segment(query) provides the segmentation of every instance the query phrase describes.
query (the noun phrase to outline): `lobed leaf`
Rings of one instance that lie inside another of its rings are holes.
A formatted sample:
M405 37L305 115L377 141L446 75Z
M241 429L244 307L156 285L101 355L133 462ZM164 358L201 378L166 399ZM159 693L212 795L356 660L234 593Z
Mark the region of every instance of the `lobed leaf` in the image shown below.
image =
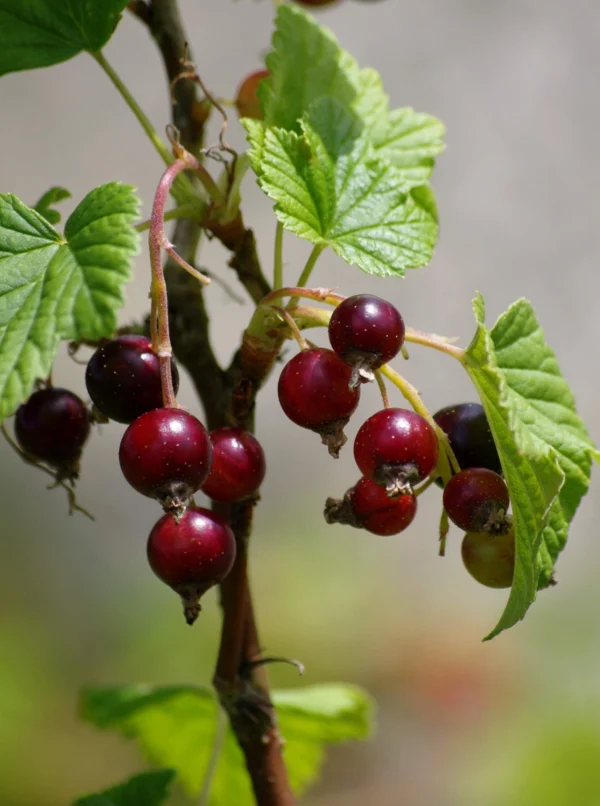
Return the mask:
M498 320L491 331L486 328L483 298L479 296L473 305L478 326L476 334L466 353L465 366L481 397L499 453L511 500L515 528L516 550L515 575L508 603L498 624L488 637L493 637L522 619L535 598L537 590L551 582L555 562L567 539L568 526L589 484L594 447L576 410L572 392L561 374L555 357L548 345L530 304L525 300L516 301Z
M175 769L184 790L193 798L200 792L212 755L219 718L224 718L211 691L203 688L191 687L155 688L139 686L125 687L89 689L83 693L81 709L83 718L101 728L115 730L138 741L144 753L152 762ZM357 687L333 684L272 693L281 731L285 741L285 759L294 791L301 794L317 777L323 761L326 744L367 738L370 734L372 721L372 703L368 695ZM231 730L227 726L211 787L209 801L210 806L252 806L254 801L243 757Z

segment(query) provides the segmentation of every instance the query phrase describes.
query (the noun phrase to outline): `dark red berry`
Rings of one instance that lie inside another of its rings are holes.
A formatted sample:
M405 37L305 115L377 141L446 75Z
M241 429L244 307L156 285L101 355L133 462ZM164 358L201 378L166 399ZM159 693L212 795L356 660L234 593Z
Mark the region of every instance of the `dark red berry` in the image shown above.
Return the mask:
M236 92L235 105L240 118L246 118L263 119L263 115L257 91L261 81L269 77L269 71L265 69L261 69L251 73L243 79Z
M149 536L147 547L147 554L150 566L157 577L167 584L181 596L187 623L192 625L200 612L199 600L207 590L221 581L230 571L235 559L236 545L232 530L224 519L209 510L201 508L190 508L178 519L171 513L166 514L156 523Z
M29 399L17 409L15 421L15 432L17 441L23 451L60 469L67 476L76 476L78 471L77 463L90 430L90 421L88 411L80 398L68 390L62 388L48 387L33 393Z
M360 428L354 441L354 454L358 467L365 476L381 486L385 486L389 495L395 495L404 492L410 492L407 488L422 480L432 473L436 466L438 455L438 441L434 430L424 418L412 411L399 408L389 408L381 410L369 418Z
M434 415L434 419L439 427L448 435L449 442L461 469L465 469L473 467L483 467L500 474L502 470L498 453L483 406L477 403L464 403L443 408ZM441 487L441 480L438 480Z
M400 533L410 525L416 515L417 499L413 493L405 493L393 498L389 497L385 489L363 476L356 485L348 491L342 500L329 498L325 507L325 518L328 523L340 523L362 528L376 535L392 535Z
M501 476L485 468L471 468L461 471L452 477L445 487L443 497L444 507L453 523L465 531L482 532L499 532L506 531L506 516L509 505L509 495L507 486Z
M468 533L464 536L461 548L462 559L467 570L480 584L493 588L508 588L512 586L515 563L515 544L514 531L510 529L503 534L492 535L488 533L474 532Z
M251 433L240 428L230 427L222 427L209 433L213 448L212 466L206 480L202 486L202 491L213 500L223 502L231 502L238 501L253 495L257 492L264 478L266 470L265 458L261 445Z
M343 428L358 405L360 394L359 388L349 388L351 369L331 350L323 348L310 348L299 353L287 363L280 375L278 387L279 400L285 414L298 425L317 432L321 435L323 443L328 445L330 454L337 457L340 449L347 440L343 432Z
M168 408L159 408L144 414L135 420L126 430L120 443L119 460L123 474L132 487L145 496L157 498L165 508L180 513L191 495L198 490L208 475L212 458L212 445L206 430L199 420L182 409Z
M400 314L392 304L374 295L362 294L346 298L334 311L329 324L329 337L332 348L354 370L352 380L353 385L373 379L373 371L394 358L401 348L404 340L405 328L404 322Z
M110 419L124 423L130 423L143 414L154 409L162 407L163 403L158 356L152 350L152 343L148 338L138 335L123 335L105 344L94 353L87 365L85 379L88 392L94 404L100 412ZM177 367L172 363L173 390L177 393L179 382Z

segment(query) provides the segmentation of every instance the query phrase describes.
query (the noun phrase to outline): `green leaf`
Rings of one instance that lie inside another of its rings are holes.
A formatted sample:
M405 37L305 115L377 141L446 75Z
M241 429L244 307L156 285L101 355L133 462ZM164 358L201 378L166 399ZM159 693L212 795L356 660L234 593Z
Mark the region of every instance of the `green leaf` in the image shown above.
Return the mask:
M437 220L431 191L421 188L414 191L404 182L402 175L385 161L378 159L359 119L331 98L322 98L313 104L302 122L302 134L280 128L269 128L257 121L244 121L251 146L249 157L260 186L275 203L275 213L286 229L315 244L328 245L347 262L370 274L402 276L407 268L418 268L430 261L437 236Z
M389 99L384 91L380 75L371 68L360 69L352 56L341 48L334 35L304 11L291 5L281 5L278 10L271 51L265 59L271 78L260 85L259 93L266 126L302 134L301 121L317 101L328 98L356 116L368 139L377 149L379 157L398 169L406 186L417 186L426 181L434 166L434 159L443 149L444 126L433 117L417 113L408 107L389 112Z
M555 561L566 542L568 526L589 484L594 447L576 410L572 392L561 375L555 356L547 344L530 304L524 300L517 301L500 317L491 331L484 326L484 300L479 296L473 305L478 326L476 334L465 355L466 368L481 397L499 453L510 494L515 528L516 558L514 581L506 608L497 626L487 638L493 637L522 619L535 598L537 589L550 583Z
M68 60L82 51L99 51L110 38L126 5L128 0L70 0L64 3L53 0L0 0L0 75L12 72L48 66Z
M45 218L50 224L55 225L61 221L61 214L57 211L52 209L54 205L62 201L71 197L71 193L67 190L59 186L51 187L38 201L32 208Z
M175 769L182 786L191 797L196 797L200 791L212 756L220 711L212 693L207 689L192 687L168 688L139 687L128 687L91 689L83 693L81 710L83 718L101 728L110 729L137 739L144 753L152 762ZM317 777L323 761L326 744L368 738L371 730L373 705L370 697L359 688L337 684L333 684L273 693L282 735L285 740L284 751L286 764L294 790L298 794L305 790ZM227 726L211 787L209 806L252 806L254 801L243 757L231 730Z
M166 800L169 794L170 785L175 775L174 770L159 770L140 774L119 785L99 793L86 796L75 801L74 806L158 806Z
M112 335L116 326L116 314L124 302L123 287L129 278L131 260L138 250L139 237L131 224L138 215L139 203L131 187L112 183L95 189L80 203L66 223L65 237L58 234L44 217L11 194L0 194L0 420L11 414L30 393L36 379L48 377L60 339L98 339Z

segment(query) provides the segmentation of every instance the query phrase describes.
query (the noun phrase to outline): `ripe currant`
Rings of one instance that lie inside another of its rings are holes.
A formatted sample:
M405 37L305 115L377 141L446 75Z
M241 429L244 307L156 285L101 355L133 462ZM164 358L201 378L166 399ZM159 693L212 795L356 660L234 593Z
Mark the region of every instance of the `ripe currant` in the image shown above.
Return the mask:
M507 531L507 513L509 505L509 495L507 486L501 476L485 468L469 468L459 472L451 478L444 489L443 498L444 507L453 523L465 531L495 533Z
M328 523L340 523L362 528L376 535L393 535L404 531L414 519L417 509L417 499L413 493L405 493L393 498L389 497L385 489L363 476L345 495L343 500L328 498L325 507L325 518Z
M356 462L363 475L380 485L386 487L388 495L392 496L405 492L410 492L410 486L426 478L436 467L438 455L438 443L434 429L424 418L412 411L399 408L389 408L381 410L369 418L360 428L354 441L354 454Z
M155 525L150 533L147 545L147 553L149 564L155 575L181 596L187 624L193 624L201 610L199 600L207 590L221 581L230 571L236 557L236 544L232 530L224 519L209 510L201 508L190 508L178 519L171 513L164 515Z
M138 335L123 335L98 348L89 361L86 369L85 378L87 390L96 408L107 417L120 423L130 423L143 414L163 405L163 401L160 376L160 366L158 357L152 350L152 343L148 338ZM179 378L176 366L172 363L172 376L175 395L178 389Z
M199 420L182 409L168 408L159 408L143 414L130 425L122 437L119 452L120 466L126 479L132 487L145 496L157 498L164 508L181 514L190 496L198 490L207 477L212 459L212 445L206 430Z
M443 408L434 415L434 419L439 427L447 434L450 445L461 469L476 467L486 468L500 474L502 470L498 453L483 406L478 403L464 403ZM442 481L438 479L439 486L443 486Z
M90 430L90 420L88 412L83 402L77 395L63 388L48 387L34 392L28 400L17 409L15 420L15 433L17 441L23 451L57 468L60 474L66 477L75 477L78 472L78 461Z
M347 440L343 432L343 428L358 405L361 391L357 388L350 388L351 369L331 350L323 348L310 348L302 351L289 361L281 372L278 385L278 394L280 403L285 414L299 426L315 431L321 435L323 443L327 444L331 455L337 458L340 449Z
M251 73L243 79L236 92L235 105L240 118L252 118L262 120L263 115L257 91L259 85L262 80L268 78L270 74L268 70L264 69L260 69Z
M400 314L392 304L374 295L362 294L346 298L333 312L328 329L331 346L340 357L353 368L351 385L356 385L362 381L373 380L373 371L394 358L401 348L404 340L405 328L404 322Z
M209 435L213 448L212 465L209 474L202 486L202 491L213 500L223 502L231 502L238 501L253 495L257 492L265 476L266 466L263 450L257 439L250 433L240 428L230 427L224 427L213 430Z
M512 528L503 534L493 535L483 532L470 532L465 535L462 542L461 551L463 562L470 575L482 585L493 588L507 588L512 586L515 562L515 543L514 532Z

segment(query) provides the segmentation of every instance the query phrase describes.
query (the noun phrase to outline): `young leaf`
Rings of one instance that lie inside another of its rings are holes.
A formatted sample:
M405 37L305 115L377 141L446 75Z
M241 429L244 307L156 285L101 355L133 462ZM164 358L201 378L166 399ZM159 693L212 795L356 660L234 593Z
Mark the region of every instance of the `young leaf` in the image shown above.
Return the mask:
M413 191L405 184L400 173L386 162L377 158L359 119L331 98L322 98L313 104L302 121L302 135L279 128L269 128L257 121L244 121L251 147L249 156L260 186L275 203L275 213L286 229L315 244L328 245L347 262L370 274L402 276L406 269L423 266L430 260L437 237L437 220L432 195L426 188Z
M82 717L101 728L114 730L138 740L145 755L153 762L174 768L185 791L192 797L196 797L201 789L210 761L217 732L218 706L209 689L189 687L170 688L125 687L90 689L82 695ZM333 684L273 693L282 735L285 740L284 751L291 782L296 794L304 791L317 777L323 760L326 744L367 738L371 731L373 706L370 697L357 687ZM243 757L231 730L227 726L211 786L209 801L210 806L253 806L254 801Z
M169 789L176 772L172 770L158 770L137 775L119 785L106 790L100 793L88 795L77 800L72 806L159 806L169 797Z
M371 68L360 69L352 56L341 48L334 35L304 11L292 5L281 5L278 10L271 51L265 59L271 77L260 85L259 93L266 127L301 133L301 121L317 101L328 98L356 116L365 130L367 139L377 148L380 158L398 169L402 182L407 188L423 184L431 174L436 156L443 150L444 126L432 116L418 114L408 107L389 112L389 100L383 89L380 75Z
M51 225L55 225L61 221L61 214L57 211L53 209L54 205L62 201L71 197L71 193L63 187L55 186L46 192L38 201L33 208L48 221Z
M12 72L48 66L68 60L82 51L99 51L110 38L129 0L71 0L65 3L54 0L0 0L0 76Z
M96 339L111 336L116 326L116 314L123 303L123 286L129 278L131 258L137 253L139 237L131 225L138 214L139 202L130 187L112 183L95 189L81 202L67 221L64 238L54 230L44 217L11 194L0 194L0 380L0 421L12 413L30 393L36 379L48 377L60 338L83 338Z
M506 608L497 626L487 638L493 637L522 619L535 598L537 589L549 584L556 559L566 541L568 526L589 484L593 447L584 425L576 412L573 396L544 337L530 304L524 300L517 301L499 319L491 331L484 326L484 300L479 296L473 305L478 326L476 334L466 353L465 366L481 397L499 452L510 494L515 528L516 558L514 581Z

